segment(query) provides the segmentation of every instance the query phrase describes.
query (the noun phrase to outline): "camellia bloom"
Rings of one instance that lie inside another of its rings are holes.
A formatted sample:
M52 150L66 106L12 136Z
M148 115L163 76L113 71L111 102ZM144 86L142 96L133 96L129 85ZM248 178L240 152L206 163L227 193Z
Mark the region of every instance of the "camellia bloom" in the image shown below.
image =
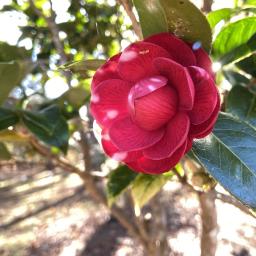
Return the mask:
M168 171L177 164L183 155L191 149L194 138L201 138L207 136L212 130L217 118L220 107L220 98L214 80L214 75L211 68L212 64L207 54L202 48L198 49L168 33L161 33L150 37L142 41L131 44L121 53L111 58L102 66L98 69L93 78L92 84L91 113L101 128L101 140L103 148L107 155L125 163L133 170L144 173L157 174Z

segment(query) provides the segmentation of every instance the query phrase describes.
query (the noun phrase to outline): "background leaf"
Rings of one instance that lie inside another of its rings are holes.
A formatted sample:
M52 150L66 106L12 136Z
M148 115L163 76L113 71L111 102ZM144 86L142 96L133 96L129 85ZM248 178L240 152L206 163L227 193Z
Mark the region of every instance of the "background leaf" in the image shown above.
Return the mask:
M0 142L0 160L10 160L12 157L10 153L4 143Z
M139 0L133 0L135 6L139 15L140 23L142 30L142 31L144 38L149 36L155 34L162 32L168 32L168 26L165 12L159 0L151 0L147 1Z
M190 1L186 0L152 0L148 1L140 0L134 0L135 7L137 8L144 37L154 34L162 32L169 32L174 34L178 37L186 41L191 42L195 42L200 41L202 45L205 50L209 51L211 47L211 31L210 26L205 16L201 13L199 9L193 5Z
M219 9L215 11L210 12L207 16L207 19L209 23L211 28L214 28L220 21L224 20L228 20L230 19L232 14L234 11L233 9L229 8L222 8L224 9Z
M168 180L173 176L173 172L171 172L160 175L155 175L139 174L135 180L132 185L132 196L136 207L142 208L144 205L148 203L150 199L152 199L161 189Z
M256 77L256 54L252 54L252 55L242 60L237 63L236 64L237 67L247 73L253 76L254 77Z
M69 136L68 126L66 120L61 114L60 109L56 106L53 105L36 113L37 112L32 112L24 111L23 114L22 119L26 127L37 137L45 143L59 148L65 153L67 151Z
M256 32L256 18L254 17L249 17L230 24L223 28L219 34L217 36L213 44L214 56L219 57L230 52L236 48L240 47L246 44ZM238 51L244 51L243 47ZM236 55L240 55L237 52ZM249 48L250 45L246 46ZM255 40L254 43L255 45Z
M256 129L246 118L242 120L230 114L221 113L219 117L213 133L206 138L195 141L192 151L198 160L202 163L212 176L232 194L243 203L252 208L256 208L256 198L255 194L256 178L256 160L255 156L256 146Z
M255 95L248 91L248 89L240 86L235 86L231 91L228 96L227 101L226 111L230 113L234 116L245 122L250 124L256 131L256 95Z
M118 196L120 196L128 187L138 174L131 170L126 166L121 166L119 167L110 173L107 184L107 191L108 201L109 205L112 205L114 203Z
M14 125L19 121L19 117L18 116L14 111L9 109L3 108L0 107L0 130L2 130Z

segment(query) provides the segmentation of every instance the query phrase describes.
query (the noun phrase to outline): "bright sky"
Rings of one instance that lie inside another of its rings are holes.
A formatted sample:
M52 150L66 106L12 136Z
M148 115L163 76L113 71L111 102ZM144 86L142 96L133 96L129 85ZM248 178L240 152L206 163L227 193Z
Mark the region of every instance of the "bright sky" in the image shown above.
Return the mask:
M26 25L26 16L18 13L4 12L6 13L0 13L0 24L5 24L0 26L0 41L4 41L10 44L15 45L17 41L21 34L19 27ZM46 94L51 98L55 98L57 97L66 91L68 87L65 83L62 78L57 78L53 76L47 83L46 88ZM67 11L71 0L52 0L54 9L57 15L56 21L59 23L67 21L70 17ZM234 0L215 0L213 6L213 10L228 7L234 7ZM20 46L24 46L28 49L32 49L32 43L29 39L27 40L23 40L20 44ZM0 0L0 8L5 5L11 3L11 0ZM194 0L193 2L200 7L202 0ZM116 0L108 0L110 5L114 5ZM46 4L44 7L46 9L50 7ZM24 0L18 0L21 4ZM104 0L98 0L98 2L104 2Z

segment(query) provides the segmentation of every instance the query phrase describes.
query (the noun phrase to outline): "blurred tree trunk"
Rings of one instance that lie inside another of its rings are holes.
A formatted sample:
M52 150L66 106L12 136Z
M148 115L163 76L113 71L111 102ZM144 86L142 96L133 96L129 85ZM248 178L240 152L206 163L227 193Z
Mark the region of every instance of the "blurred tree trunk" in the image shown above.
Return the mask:
M209 13L212 9L213 0L204 0L203 3L202 11L206 13Z
M215 192L216 191L212 190L210 192L206 193L199 193L199 198L201 209L202 230L201 239L201 256L215 256L217 245L217 234L218 230L217 219L217 215L215 201Z

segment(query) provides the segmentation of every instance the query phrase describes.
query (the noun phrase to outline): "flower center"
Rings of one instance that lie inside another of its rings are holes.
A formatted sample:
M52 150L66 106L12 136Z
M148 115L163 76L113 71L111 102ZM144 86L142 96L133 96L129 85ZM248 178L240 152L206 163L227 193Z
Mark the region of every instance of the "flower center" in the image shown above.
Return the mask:
M149 131L157 129L166 124L176 113L177 105L178 98L175 89L166 83L168 82L166 78L161 76L156 76L141 80L136 84L132 88L129 94L129 110L133 121L140 127L144 129Z

